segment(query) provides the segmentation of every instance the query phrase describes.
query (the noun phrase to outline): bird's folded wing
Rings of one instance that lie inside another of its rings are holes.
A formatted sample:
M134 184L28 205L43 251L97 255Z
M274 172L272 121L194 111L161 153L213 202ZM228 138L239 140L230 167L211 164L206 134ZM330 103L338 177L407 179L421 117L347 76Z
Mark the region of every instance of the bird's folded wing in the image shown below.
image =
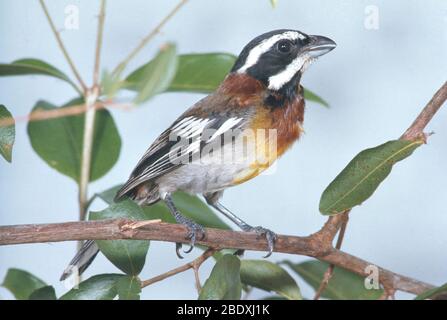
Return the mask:
M121 198L134 188L143 183L157 178L177 168L197 156L205 146L217 141L221 141L221 137L230 131L243 129L246 124L245 118L235 116L227 117L221 114L218 116L205 118L197 116L189 116L182 118L176 122L159 136L145 153L133 171L129 179L117 194L117 199Z

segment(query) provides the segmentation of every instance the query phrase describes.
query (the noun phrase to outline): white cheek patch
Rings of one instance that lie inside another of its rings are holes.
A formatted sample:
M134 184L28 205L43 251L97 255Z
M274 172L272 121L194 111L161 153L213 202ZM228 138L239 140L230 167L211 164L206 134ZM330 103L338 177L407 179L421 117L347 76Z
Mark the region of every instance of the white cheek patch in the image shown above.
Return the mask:
M286 32L279 34L273 36L262 41L258 45L251 49L246 59L245 63L242 67L238 69L238 73L243 73L249 68L257 63L259 59L263 54L271 49L278 41L286 39L293 41L297 39L304 39L306 36L298 32L292 31L286 31Z
M313 61L314 59L308 55L303 55L296 58L283 70L279 73L275 75L269 77L268 82L269 83L268 88L272 90L278 90L282 88L282 86L289 82L301 69L302 73Z

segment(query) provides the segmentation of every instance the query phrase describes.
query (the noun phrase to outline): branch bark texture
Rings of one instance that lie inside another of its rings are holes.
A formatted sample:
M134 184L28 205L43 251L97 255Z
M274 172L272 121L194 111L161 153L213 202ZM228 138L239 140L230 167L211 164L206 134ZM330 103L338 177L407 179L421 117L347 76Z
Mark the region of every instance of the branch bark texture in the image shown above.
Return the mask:
M176 224L169 224L161 222L144 224L139 221L123 219L114 219L110 220L69 222L49 224L36 224L4 226L0 227L0 245L7 245L29 243L54 242L78 240L106 240L133 239L188 243L187 230L184 226ZM282 235L278 236L274 251L284 253L309 256L345 269L365 277L369 275L365 270L371 263L332 247L332 242L343 221L343 216L332 216L321 230L309 236L303 237ZM241 232L208 228L206 232L206 237L196 243L217 250L227 248L257 251L267 251L267 242L263 239L259 239L255 233ZM432 288L432 285L398 274L379 267L379 280L384 286L415 294L419 294Z

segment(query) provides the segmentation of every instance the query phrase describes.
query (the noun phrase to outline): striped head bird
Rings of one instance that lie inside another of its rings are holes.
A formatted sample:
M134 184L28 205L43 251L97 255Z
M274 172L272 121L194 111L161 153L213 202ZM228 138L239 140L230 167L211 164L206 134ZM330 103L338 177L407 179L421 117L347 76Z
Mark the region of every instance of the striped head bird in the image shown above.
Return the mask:
M197 239L206 237L204 227L183 216L176 206L172 198L172 192L179 191L203 195L208 204L228 218L246 232L254 232L266 238L268 246L268 256L273 252L276 237L275 233L263 227L250 225L222 205L220 200L226 188L236 186L255 177L271 166L301 136L305 105L303 90L300 82L306 68L319 57L333 50L336 46L335 42L326 37L306 34L296 30L281 29L265 33L255 38L244 47L229 73L215 91L196 103L175 120L150 146L131 173L129 179L116 194L115 202L128 197L141 205L150 205L163 200L177 222L187 227L186 240L190 241L192 249ZM71 263L81 271L89 264L98 251L97 245L87 240L84 247ZM177 253L180 257L179 250L182 244L177 244ZM67 269L63 276L64 279L70 273Z

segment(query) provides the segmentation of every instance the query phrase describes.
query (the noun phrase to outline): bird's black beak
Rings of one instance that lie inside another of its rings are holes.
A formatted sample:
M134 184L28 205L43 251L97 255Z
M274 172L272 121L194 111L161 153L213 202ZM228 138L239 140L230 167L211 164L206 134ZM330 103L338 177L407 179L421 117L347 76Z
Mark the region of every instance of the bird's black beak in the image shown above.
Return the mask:
M311 57L316 58L325 54L331 51L336 47L336 43L332 40L326 37L322 36L315 35L311 35L309 36L310 40L309 44L306 46L305 50Z

